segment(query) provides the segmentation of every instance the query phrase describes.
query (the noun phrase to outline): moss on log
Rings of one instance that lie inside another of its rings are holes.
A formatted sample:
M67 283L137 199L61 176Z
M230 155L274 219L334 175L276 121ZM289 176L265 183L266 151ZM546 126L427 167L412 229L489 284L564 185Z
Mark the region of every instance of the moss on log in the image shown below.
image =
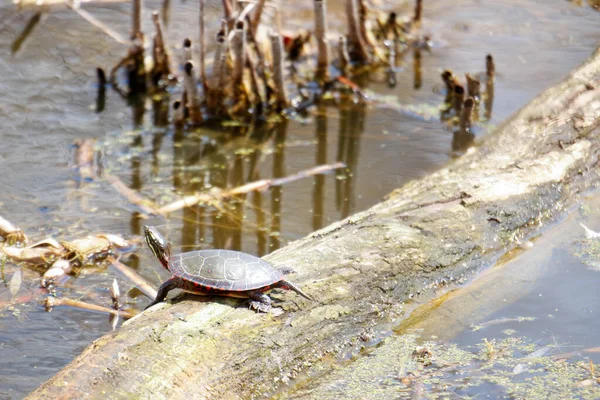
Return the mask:
M281 315L257 315L235 300L215 298L208 302L190 301L159 305L126 323L122 328L97 340L65 368L30 395L29 399L68 398L159 398L256 398L272 394L296 377L325 369L332 360L352 354L361 348L361 338L371 329L398 323L407 310L406 300L415 295L431 297L436 289L448 282L459 281L492 261L521 238L539 231L541 224L561 214L577 193L592 186L598 179L600 104L600 55L598 51L589 61L571 74L564 82L541 95L488 137L475 149L437 173L396 190L381 204L312 234L266 257L275 266L292 266L298 272L291 279L320 301L312 304L293 293L276 293L271 296L286 311Z

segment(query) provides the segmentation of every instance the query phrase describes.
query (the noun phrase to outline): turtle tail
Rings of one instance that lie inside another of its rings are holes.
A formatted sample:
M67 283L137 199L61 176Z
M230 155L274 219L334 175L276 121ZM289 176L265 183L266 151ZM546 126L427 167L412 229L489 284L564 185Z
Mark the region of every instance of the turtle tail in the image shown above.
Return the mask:
M284 289L292 290L294 291L303 297L311 301L315 301L314 299L305 293L298 287L294 284L288 281L284 280L282 280L279 284L280 287Z

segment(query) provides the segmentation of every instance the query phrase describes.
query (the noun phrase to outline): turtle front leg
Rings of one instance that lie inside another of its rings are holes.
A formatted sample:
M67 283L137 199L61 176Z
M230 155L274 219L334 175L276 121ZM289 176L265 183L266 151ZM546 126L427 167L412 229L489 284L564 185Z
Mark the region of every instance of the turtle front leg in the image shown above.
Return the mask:
M271 300L268 295L262 292L258 291L253 291L248 293L251 300L249 308L254 310L260 313L261 312L268 313L271 308Z
M145 308L145 310L160 302L164 301L167 296L168 292L173 289L180 287L180 278L176 277L172 277L172 278L166 281L159 287L156 298Z

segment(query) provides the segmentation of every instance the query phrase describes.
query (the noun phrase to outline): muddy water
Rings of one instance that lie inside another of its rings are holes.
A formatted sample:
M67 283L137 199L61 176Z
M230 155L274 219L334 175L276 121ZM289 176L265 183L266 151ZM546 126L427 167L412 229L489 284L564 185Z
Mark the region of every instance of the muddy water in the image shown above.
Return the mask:
M439 73L447 67L458 73L483 71L485 53L494 54L498 73L491 123L497 124L588 57L598 43L598 13L566 2L509 1L492 3L448 1L425 5L424 31L433 39L433 50L407 54L400 62L396 88L388 88L377 73L364 82L376 94L395 96L391 106L351 105L320 110L303 123L292 121L247 132L238 127L193 131L181 137L163 124L165 104L148 100L134 107L109 90L103 112L97 112L94 70L98 65L110 69L126 50L66 8L26 9L20 12L6 3L0 7L0 89L4 96L0 105L0 188L0 214L22 227L36 240L50 235L63 240L106 231L131 236L140 235L143 223L157 224L178 250L214 247L240 249L260 256L312 231L378 202L390 190L439 168L452 157L452 133L436 117L443 96ZM47 314L35 300L44 296L38 291L39 273L23 268L24 281L15 297L7 289L18 266L6 263L0 287L0 397L20 398L63 366L93 340L111 329L107 317L61 308ZM284 176L313 166L340 160L349 164L347 170L299 181L219 207L198 207L165 217L140 221L137 209L120 196L102 179L105 172L115 175L141 194L161 204L185 194L213 187L234 187L253 180ZM109 270L73 278L62 295L109 305L108 285L117 274ZM81 181L72 167L74 140L96 138L98 158L97 178L90 182ZM170 41L176 45L187 35L184 27L196 26L197 3L172 1L168 27ZM87 11L125 36L130 17L128 4L86 5ZM166 276L146 249L125 261L157 285ZM286 9L286 28L310 27L310 23L289 16L310 15L310 6ZM208 29L215 32L218 22L216 7L209 7ZM140 308L147 302L131 290L128 305ZM386 3L384 8L409 12L412 5ZM162 1L146 1L146 10L159 9ZM343 17L332 21L330 28L343 30ZM123 292L131 285L118 276ZM32 31L26 40L20 40L26 30Z

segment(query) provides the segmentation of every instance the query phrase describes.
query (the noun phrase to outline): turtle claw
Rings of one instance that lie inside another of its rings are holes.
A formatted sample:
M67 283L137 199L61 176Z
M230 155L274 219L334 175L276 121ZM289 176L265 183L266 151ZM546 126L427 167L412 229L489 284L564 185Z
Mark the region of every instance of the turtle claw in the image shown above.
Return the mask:
M248 294L251 300L250 303L249 308L259 313L261 312L266 313L270 312L271 306L271 299L266 294L259 292L255 291Z
M266 304L260 301L251 301L249 307L249 309L251 309L259 313L261 312L265 313L269 312L271 308L271 304Z

